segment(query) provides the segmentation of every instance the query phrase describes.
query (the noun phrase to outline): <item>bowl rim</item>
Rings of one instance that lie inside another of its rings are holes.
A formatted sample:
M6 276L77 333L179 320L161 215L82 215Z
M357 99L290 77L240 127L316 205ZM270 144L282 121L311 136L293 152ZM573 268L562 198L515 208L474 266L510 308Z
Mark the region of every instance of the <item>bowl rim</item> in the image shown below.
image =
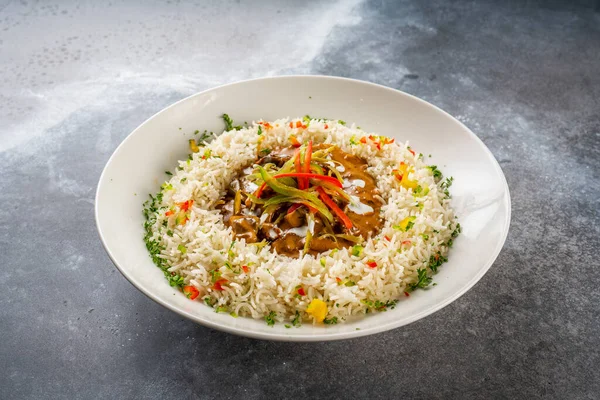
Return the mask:
M509 187L505 176L500 165L493 154L480 138L459 120L435 105L408 93L379 84L361 80L336 76L318 75L280 75L248 79L229 83L206 89L186 97L160 110L139 124L115 149L106 163L99 178L94 199L94 215L97 230L103 246L113 264L129 282L149 298L164 307L198 324L221 331L241 336L264 340L298 342L332 341L362 337L380 333L404 326L437 312L458 299L474 286L487 272L496 260L506 241L510 227L512 206ZM311 335L296 334L292 331L288 334L249 331L242 328L224 325L217 322L209 321L162 300L141 285L133 276L120 266L111 250L107 244L100 225L98 201L108 167L129 140L144 126L158 115L194 97L222 89L231 86L256 81L281 79L314 79L344 81L362 85L373 86L383 90L398 93L434 110L455 121L478 143L489 157L500 176L505 190L506 214L504 222L505 228L501 238L483 266L461 289L443 301L413 315L399 320L393 320L374 326L346 332L309 334Z

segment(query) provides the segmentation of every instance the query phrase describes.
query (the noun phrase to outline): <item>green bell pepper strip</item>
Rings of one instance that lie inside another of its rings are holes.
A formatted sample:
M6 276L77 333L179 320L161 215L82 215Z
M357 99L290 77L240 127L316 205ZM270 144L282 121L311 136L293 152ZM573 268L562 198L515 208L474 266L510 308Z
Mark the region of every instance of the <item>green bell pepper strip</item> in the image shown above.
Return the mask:
M279 182L259 165L258 167L259 171L266 185L268 185L276 193L298 199L299 201L294 202L300 202L304 200L316 209L326 218L330 221L332 221L333 217L326 206L317 196L312 193L284 185ZM258 191L261 191L260 187ZM257 197L259 197L257 192Z

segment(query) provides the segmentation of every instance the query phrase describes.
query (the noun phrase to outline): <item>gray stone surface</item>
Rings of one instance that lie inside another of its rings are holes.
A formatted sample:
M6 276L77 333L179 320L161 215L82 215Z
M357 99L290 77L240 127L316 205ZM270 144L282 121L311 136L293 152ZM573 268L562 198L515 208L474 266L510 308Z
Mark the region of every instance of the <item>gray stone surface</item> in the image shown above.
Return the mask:
M0 388L0 399L65 398L216 398L391 398L456 399L525 398L588 399L600 398L600 223L600 17L593 2L445 1L251 2L229 2L74 2L0 1ZM97 236L93 215L93 197L100 172L113 150L128 133L150 115L181 98L219 84L247 78L290 73L339 75L373 81L415 94L454 114L479 135L499 160L508 179L513 201L512 227L505 248L487 275L460 300L420 322L371 337L332 343L299 344L263 342L225 334L196 325L159 306L134 289L113 267Z

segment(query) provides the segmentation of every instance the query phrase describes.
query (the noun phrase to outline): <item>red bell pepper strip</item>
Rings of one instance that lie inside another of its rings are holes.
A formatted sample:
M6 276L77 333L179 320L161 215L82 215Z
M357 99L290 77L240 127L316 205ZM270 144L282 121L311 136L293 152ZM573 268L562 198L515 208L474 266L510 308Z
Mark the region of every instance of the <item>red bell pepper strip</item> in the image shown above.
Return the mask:
M193 200L191 199L185 202L179 203L178 205L182 211L188 211L191 207L193 203Z
M213 288L216 290L220 291L224 290L222 286L224 284L228 282L226 279L218 279L214 284Z
M186 296L188 298L192 300L193 300L199 296L199 292L198 289L193 286L184 286L182 289L183 292Z
M353 226L353 224L349 217L343 212L331 198L327 195L322 187L317 187L317 189L319 196L323 201L334 213L342 222L349 231Z
M375 268L377 267L377 263L374 261L369 261L365 264L370 268Z
M247 273L249 272L249 270L248 266L245 265L241 267L244 272Z
M266 183L263 183L257 190L254 195L255 197L260 198L262 194L262 193L266 187L267 186Z
M288 209L287 214L291 214L295 211L300 207L303 205L299 203L295 203Z
M297 293L302 296L305 296L306 294L305 290L301 287L297 290Z
M173 215L174 213L174 211L173 210L169 210L165 213L165 217L166 215L167 217Z

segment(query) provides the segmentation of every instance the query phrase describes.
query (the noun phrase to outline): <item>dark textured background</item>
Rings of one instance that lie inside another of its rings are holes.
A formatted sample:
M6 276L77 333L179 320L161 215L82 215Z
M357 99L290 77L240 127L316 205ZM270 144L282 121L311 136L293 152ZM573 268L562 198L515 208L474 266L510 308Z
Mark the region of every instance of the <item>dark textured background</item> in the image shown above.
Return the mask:
M460 399L521 398L600 399L600 264L598 260L600 192L600 18L595 2L519 1L398 1L222 2L50 2L0 1L0 389L0 399L75 398L330 398L455 398ZM93 215L93 195L101 170L114 149L129 132L149 116L173 102L200 90L241 79L289 73L337 75L363 79L397 88L428 100L458 117L484 141L503 166L512 194L513 220L505 248L486 276L467 294L443 310L414 324L367 338L330 343L269 343L237 337L200 327L159 306L134 289L113 267L97 236Z

